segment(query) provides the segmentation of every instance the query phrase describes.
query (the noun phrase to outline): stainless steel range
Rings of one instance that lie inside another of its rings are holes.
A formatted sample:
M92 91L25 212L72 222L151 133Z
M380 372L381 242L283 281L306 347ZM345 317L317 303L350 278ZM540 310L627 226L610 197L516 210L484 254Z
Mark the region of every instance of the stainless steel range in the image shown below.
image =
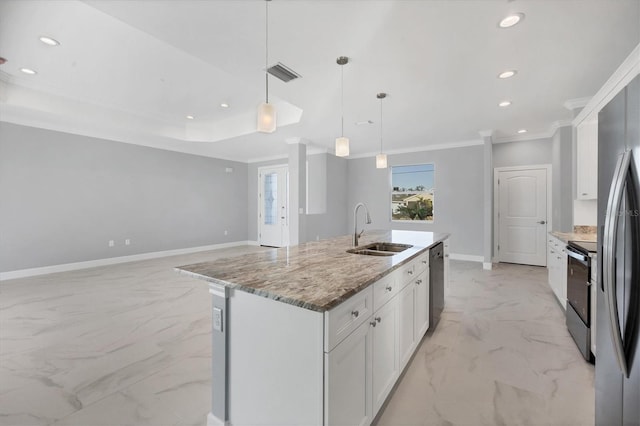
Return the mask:
M567 327L577 346L586 360L590 361L594 361L591 351L591 302L590 293L591 261L590 252L594 254L597 250L597 243L593 242L571 241L567 247L568 260L567 271L567 298L566 321Z

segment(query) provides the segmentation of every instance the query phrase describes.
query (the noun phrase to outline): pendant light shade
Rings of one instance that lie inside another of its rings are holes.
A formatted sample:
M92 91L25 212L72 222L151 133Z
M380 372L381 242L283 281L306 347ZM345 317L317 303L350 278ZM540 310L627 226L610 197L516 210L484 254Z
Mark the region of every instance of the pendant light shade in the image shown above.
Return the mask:
M269 79L268 66L268 5L270 0L265 0L265 102L259 105L257 115L257 131L265 133L271 133L276 130L277 120L275 105L269 103L269 90L268 83Z
M343 75L344 65L348 63L348 57L342 56L337 58L336 62L341 68L341 136L335 139L335 155L339 157L345 157L349 155L349 139L344 136L344 80Z
M265 102L260 104L258 108L258 118L257 127L258 131L265 133L273 133L276 129L276 110L273 104Z
M376 155L376 168L381 169L387 168L387 155L382 152L382 136L383 138L382 129L382 100L387 96L386 93L379 93L375 96L380 100L380 154Z
M345 137L340 137L335 139L335 155L339 157L344 157L349 155L349 139Z

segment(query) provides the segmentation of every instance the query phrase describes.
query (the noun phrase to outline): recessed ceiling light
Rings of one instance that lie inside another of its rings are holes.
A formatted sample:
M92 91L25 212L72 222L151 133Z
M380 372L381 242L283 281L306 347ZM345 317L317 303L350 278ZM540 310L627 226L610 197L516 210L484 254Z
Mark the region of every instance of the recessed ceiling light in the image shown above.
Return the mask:
M21 68L20 71L24 73L30 75L34 75L38 73L34 70L29 68Z
M191 115L187 115L186 118L186 119L193 120L195 117Z
M511 105L513 103L510 101L506 100L501 102L498 104L500 107L506 107Z
M46 36L42 36L38 38L41 42L50 46L56 46L60 45L60 42L50 37Z
M221 103L220 106L223 108L229 108L229 104L225 103Z
M527 133L527 130L525 129L521 129L517 131L518 134L522 134Z
M517 24L523 20L524 18L524 14L520 13L515 13L507 16L500 21L498 25L501 28L509 28Z
M508 70L503 72L498 75L498 78L502 79L506 79L512 77L517 74L517 70Z

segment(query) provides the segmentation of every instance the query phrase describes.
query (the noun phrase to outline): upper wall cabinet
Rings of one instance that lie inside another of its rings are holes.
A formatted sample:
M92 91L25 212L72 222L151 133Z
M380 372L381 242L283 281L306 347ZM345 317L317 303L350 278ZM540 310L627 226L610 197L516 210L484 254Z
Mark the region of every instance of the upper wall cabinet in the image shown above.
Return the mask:
M579 124L576 129L577 165L576 182L577 180L577 200L591 200L597 198L597 179L598 129L597 119L588 119Z

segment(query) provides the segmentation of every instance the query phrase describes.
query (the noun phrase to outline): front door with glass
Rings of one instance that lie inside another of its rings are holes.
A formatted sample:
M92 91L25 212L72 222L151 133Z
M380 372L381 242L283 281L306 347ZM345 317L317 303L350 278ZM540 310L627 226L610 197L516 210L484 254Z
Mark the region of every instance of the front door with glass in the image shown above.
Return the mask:
M264 246L281 247L288 245L288 194L289 190L288 179L288 166L273 166L275 167L259 168L259 197L258 201L259 205L259 244Z

